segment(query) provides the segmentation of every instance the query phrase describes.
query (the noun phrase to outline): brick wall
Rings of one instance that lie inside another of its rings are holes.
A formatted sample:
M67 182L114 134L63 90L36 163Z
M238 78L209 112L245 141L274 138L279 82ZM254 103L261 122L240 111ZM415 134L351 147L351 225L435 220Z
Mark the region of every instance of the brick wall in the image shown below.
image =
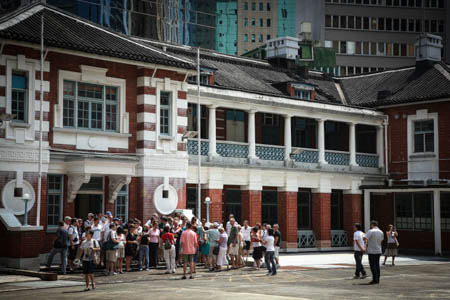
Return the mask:
M211 201L210 208L210 222L215 222L217 221L222 222L223 218L222 219L223 213L223 204L222 206L223 200L223 190L221 189L202 189L201 193L202 199L202 201L207 197L210 197ZM204 204L202 203L202 216L206 218L206 208L204 208Z
M416 110L427 109L429 113L438 113L438 123L439 155L440 160L439 164L440 178L450 179L450 139L448 138L450 135L450 101L443 102L403 106L383 109L383 112L389 116L388 140L389 148L388 158L390 177L396 179L404 179L408 178L407 172L408 172L407 126L407 119L403 119L403 115L416 115ZM399 115L400 119L395 119L395 115Z
M312 193L312 228L315 234L316 240L316 246L320 248L323 247L331 247L331 205L331 193Z
M241 190L242 208L242 212L243 220L248 220L250 226L254 226L257 223L262 223L262 192L254 190Z
M297 209L297 192L278 192L278 216L279 224L282 235L282 247L291 248L297 248Z
M344 229L347 233L349 246L353 246L353 234L354 230L353 228L355 223L359 223L362 224L362 209L363 211L362 202L362 194L344 194L343 199L343 223Z

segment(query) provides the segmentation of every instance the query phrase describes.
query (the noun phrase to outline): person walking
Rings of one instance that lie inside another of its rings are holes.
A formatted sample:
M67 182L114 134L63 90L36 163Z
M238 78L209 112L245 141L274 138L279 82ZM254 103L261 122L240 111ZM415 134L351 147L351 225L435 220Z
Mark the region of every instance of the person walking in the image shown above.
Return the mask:
M355 274L353 278L356 279L363 279L367 277L366 271L365 270L362 264L363 255L366 250L365 245L364 238L365 236L361 229L362 229L362 225L358 223L355 223L354 226L353 243L354 253L354 257L356 265L356 267Z
M270 228L271 229L267 229L267 231L263 241L262 242L264 245L266 249L265 254L265 263L268 271L267 275L271 275L273 276L277 274L277 269L274 257L275 253L275 245L274 230Z
M144 225L142 233L138 238L139 244L139 251L138 249L139 257L139 271L146 270L148 270L150 266L149 251L149 247L150 239L148 226ZM145 267L143 267L143 259L145 259Z
M149 231L149 267L152 268L157 268L158 260L158 251L160 243L160 232L157 221L152 222L152 227Z
M244 220L244 225L241 230L242 235L244 243L243 254L246 258L246 261L248 261L248 257L250 252L251 240L251 228L248 223L248 220Z
M181 234L181 238L180 245L182 249L184 265L183 266L183 275L182 279L186 279L186 273L187 265L189 264L190 275L190 279L194 279L192 273L194 269L194 263L193 259L195 254L198 247L198 241L197 234L191 230L192 225L189 221L186 225L186 230Z
M387 244L384 255L385 256L384 260L383 265L385 265L388 257L392 257L392 266L395 266L395 259L398 253L398 234L395 228L391 223L388 227L388 231L386 231L387 240Z
M274 243L274 250L275 248L274 256L276 264L277 269L278 268L280 267L279 260L279 252L281 245L281 233L279 230L279 226L278 224L274 224L273 227L273 235L275 240Z
M166 265L166 274L175 273L176 271L175 256L176 258L175 247L175 241L174 234L170 232L170 227L167 223L163 229L163 233L161 237L162 242L164 251L164 258Z
M81 256L83 267L83 272L85 279L86 286L85 291L89 291L90 290L89 286L89 282L91 282L92 289L95 289L94 276L93 272L94 266L93 262L96 254L96 252L100 251L100 246L97 240L92 238L94 232L90 231L86 231L86 240L83 241L80 247L80 251L78 255L78 260Z
M65 227L65 223L59 220L58 224L58 228L56 234L56 238L53 244L52 250L50 252L48 256L46 267L50 268L53 261L54 256L58 253L60 253L61 266L61 270L62 274L66 274L67 260L68 248L70 245L68 232Z
M229 265L226 255L227 257L228 241L228 236L223 227L219 228L220 237L216 242L218 243L219 247L219 252L217 258L217 271L221 271L222 270L222 266L226 265L227 266L227 270L229 270Z
M379 284L380 278L380 257L382 253L382 248L381 244L384 239L384 235L382 231L378 227L378 221L372 220L370 224L370 230L367 232L365 240L367 243L367 252L369 257L369 261L370 267L372 274L372 280L369 284Z

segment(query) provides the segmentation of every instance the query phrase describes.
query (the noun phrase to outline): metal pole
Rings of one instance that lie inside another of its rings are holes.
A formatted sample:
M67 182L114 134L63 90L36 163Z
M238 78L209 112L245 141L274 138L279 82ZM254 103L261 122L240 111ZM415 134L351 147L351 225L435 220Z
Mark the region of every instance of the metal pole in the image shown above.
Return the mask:
M197 147L198 155L197 178L197 218L201 221L201 116L200 93L200 46L197 49L197 133L198 149Z
M41 19L41 50L40 73L40 101L39 122L40 120L39 127L39 154L38 177L38 186L37 205L37 209L36 226L40 226L41 201L42 179L42 141L43 119L43 86L44 76L43 78L44 72L44 15L42 12Z
M28 216L27 209L27 204L28 200L27 199L23 199L25 203L25 207L24 220L24 226L28 226L28 221L27 214Z
M210 215L209 211L210 207L210 203L209 200L206 204L207 221L207 223L210 223Z

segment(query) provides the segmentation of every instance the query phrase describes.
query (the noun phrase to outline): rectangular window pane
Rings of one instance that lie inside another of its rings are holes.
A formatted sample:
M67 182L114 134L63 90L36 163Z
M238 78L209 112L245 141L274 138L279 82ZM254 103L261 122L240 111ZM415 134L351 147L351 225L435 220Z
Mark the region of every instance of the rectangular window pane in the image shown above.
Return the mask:
M106 130L111 130L115 131L117 128L116 129L117 119L117 105L106 104Z
M412 195L409 193L395 193L395 199L396 221L396 225L398 229L413 229L414 227L413 220L413 216Z
M58 175L48 175L48 188L47 219L47 226L57 226L59 221L62 219L61 213L62 187L62 176Z
M15 115L14 120L17 121L25 122L26 120L26 90L20 90L12 89L11 94L11 113Z
M75 100L68 99L64 99L63 110L63 126L66 127L74 127L75 125Z
M78 83L78 96L81 97L92 98L99 99L103 99L103 86L85 83Z
M432 230L432 193L414 193L414 228L417 230Z
M450 192L441 192L440 198L441 218L441 230L446 231L450 231Z
M348 16L348 28L350 29L354 29L355 27L354 16Z
M386 29L387 31L391 31L392 29L392 19L390 18L386 18Z
M116 200L116 205L115 216L123 220L127 220L128 218L128 185L124 185L121 190L120 190Z
M340 16L340 28L347 28L347 21L346 16Z
M103 105L100 103L91 103L91 128L96 129L102 129L103 119Z
M78 101L78 127L81 128L89 128L89 102L83 101Z
M168 92L161 92L160 95L160 134L167 135L171 134L170 133L169 131L170 127L170 98L171 94Z
M311 193L309 192L299 192L298 195L298 213L297 211L298 217L298 229L311 229Z
M365 30L369 30L369 19L368 17L364 17L363 20L363 29Z
M385 30L385 23L384 25L385 19L383 18L378 18L378 30Z
M333 28L338 28L339 26L339 17L337 16L333 16Z

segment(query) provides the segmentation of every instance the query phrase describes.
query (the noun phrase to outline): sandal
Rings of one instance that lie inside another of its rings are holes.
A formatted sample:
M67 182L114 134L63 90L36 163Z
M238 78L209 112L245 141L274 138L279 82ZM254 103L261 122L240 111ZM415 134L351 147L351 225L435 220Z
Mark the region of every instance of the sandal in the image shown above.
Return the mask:
M90 288L85 288L84 291L90 291Z

